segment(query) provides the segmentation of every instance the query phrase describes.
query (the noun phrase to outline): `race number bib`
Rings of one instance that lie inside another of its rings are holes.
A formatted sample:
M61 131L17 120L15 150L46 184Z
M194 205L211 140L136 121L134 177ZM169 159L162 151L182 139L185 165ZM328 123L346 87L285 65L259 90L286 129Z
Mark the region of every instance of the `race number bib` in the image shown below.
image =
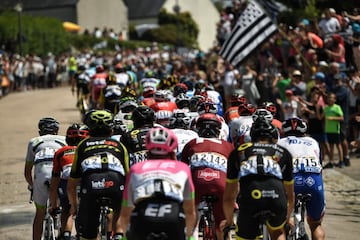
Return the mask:
M183 199L181 186L177 184L173 184L165 180L159 179L152 179L145 182L141 185L136 187L136 188L133 194L134 194L134 202L136 202L141 199L151 197L156 197L156 195L170 197L174 199L178 199L180 202Z
M259 168L263 169L264 174L268 175L272 175L280 179L282 179L282 172L279 164L276 161L275 162L271 156L260 156L264 159L260 162L262 162L262 166L258 164L258 160L256 155L252 155L254 156L250 156L247 160L242 162L240 168L240 177L249 176L247 175L255 174L255 175L259 174L258 168L259 170Z
M319 159L318 159L314 157L296 157L298 158L293 158L293 171L294 173L303 172L320 173L322 169L321 163L320 163Z
M204 152L200 153L196 153L190 157L190 168L207 167L219 170L225 172L226 172L227 166L227 161L226 157L218 153L210 152Z

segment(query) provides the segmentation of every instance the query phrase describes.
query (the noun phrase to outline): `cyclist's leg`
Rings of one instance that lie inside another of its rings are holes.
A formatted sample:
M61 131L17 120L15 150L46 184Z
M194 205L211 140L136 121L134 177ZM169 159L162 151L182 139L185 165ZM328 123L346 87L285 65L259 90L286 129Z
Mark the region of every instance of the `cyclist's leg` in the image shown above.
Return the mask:
M306 203L307 216L307 221L311 231L312 235L312 239L317 240L325 239L325 233L323 228L321 224L325 211L325 202L323 182L321 174L310 174L307 176L308 182L312 182L312 185L308 187L307 193L309 193L312 195L311 200Z
M44 183L47 179L46 180L46 176L42 176L38 175L37 176L34 180L33 191L33 199L35 204L36 210L35 216L33 222L33 239L36 240L40 240L43 232L43 222L45 217L47 204L47 200L49 196L49 192L48 188Z
M66 240L70 239L73 226L73 219L71 215L69 214L70 208L69 201L67 195L67 180L61 179L58 191L59 193L60 205L62 209L61 216L61 233L64 237L65 240Z
M92 196L86 195L81 194L80 198L81 200L80 201L78 213L76 218L77 224L76 222L78 234L80 237L80 239L96 239L98 232L99 220L100 210L96 202L96 196Z

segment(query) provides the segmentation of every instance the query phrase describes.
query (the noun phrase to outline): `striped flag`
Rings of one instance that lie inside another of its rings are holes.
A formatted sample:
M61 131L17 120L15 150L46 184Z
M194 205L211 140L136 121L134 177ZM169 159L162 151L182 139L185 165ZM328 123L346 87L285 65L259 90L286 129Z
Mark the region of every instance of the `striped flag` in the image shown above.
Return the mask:
M257 2L253 1L249 1L247 6L244 10L239 17L237 22L230 36L227 38L220 51L220 55L226 60L235 66L239 66L254 50L277 31L277 27L267 15Z

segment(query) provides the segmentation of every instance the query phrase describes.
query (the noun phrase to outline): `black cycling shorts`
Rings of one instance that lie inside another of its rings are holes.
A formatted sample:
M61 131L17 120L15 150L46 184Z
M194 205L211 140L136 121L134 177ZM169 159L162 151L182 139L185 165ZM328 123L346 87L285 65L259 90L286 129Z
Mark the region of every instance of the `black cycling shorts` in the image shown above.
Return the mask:
M100 206L98 199L101 197L111 198L111 202L110 206L113 210L114 213L119 213L120 211L125 178L118 173L111 171L105 172L99 172L88 174L82 177L81 182L81 188L79 197L80 199L78 214L77 213L76 222L77 230L79 235L85 238L96 238L99 224Z
M171 200L166 200L151 199L147 200L144 200L138 204L135 208L131 217L130 224L130 228L127 234L127 240L142 240L147 239L148 236L153 233L154 235L166 234L167 239L176 240L184 240L186 236L185 235L185 216L182 207L181 203Z
M285 189L281 180L274 178L265 177L261 179L256 179L252 178L240 181L240 194L238 199L239 209L238 217L237 221L238 229L237 235L243 238L252 239L259 235L259 225L260 223L258 218L256 218L256 214L262 211L271 211L272 215L267 222L267 226L273 229L282 228L287 218L287 199Z

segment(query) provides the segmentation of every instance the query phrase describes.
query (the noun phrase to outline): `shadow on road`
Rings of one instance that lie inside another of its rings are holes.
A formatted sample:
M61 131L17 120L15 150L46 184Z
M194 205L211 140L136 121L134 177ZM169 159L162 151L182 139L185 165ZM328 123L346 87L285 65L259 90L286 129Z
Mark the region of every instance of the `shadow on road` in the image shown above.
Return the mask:
M34 212L32 211L21 211L19 212L14 212L4 213L0 213L0 224L1 228L6 227L20 225L27 224L31 224L34 216Z

